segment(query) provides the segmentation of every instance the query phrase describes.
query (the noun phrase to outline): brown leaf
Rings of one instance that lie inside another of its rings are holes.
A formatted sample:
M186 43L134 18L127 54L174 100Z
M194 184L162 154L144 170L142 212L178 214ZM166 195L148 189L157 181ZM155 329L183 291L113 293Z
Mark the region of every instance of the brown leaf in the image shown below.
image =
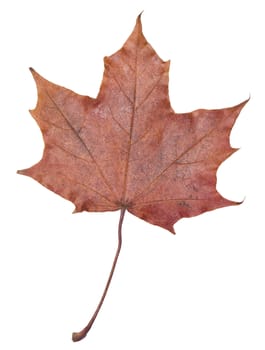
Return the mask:
M125 208L131 213L149 222L174 232L173 226L181 217L191 217L210 210L238 203L223 198L216 190L216 170L221 163L236 150L229 145L229 134L238 115L246 101L234 107L217 110L197 110L189 113L177 114L171 108L168 95L168 80L169 62L162 61L144 37L139 15L134 30L122 48L116 53L104 59L105 72L97 99L78 95L71 91L49 82L31 69L38 88L38 105L31 112L41 129L46 144L42 160L33 167L19 172L32 177L48 188L74 203L76 207L75 211L111 211Z
M105 71L99 93L96 99L80 95L47 81L31 69L38 91L38 102L36 108L30 112L41 129L45 143L44 153L41 161L32 167L18 173L30 176L49 189L74 203L76 212L87 211L113 211L122 209L124 215L125 210L152 224L160 226L174 233L173 225L183 217L191 217L213 209L239 204L222 197L216 190L216 172L220 164L236 150L230 147L229 138L231 129L241 110L247 101L233 107L216 110L199 109L189 113L176 114L171 107L168 94L168 80L169 62L163 62L143 36L140 15L132 34L118 52L104 59Z

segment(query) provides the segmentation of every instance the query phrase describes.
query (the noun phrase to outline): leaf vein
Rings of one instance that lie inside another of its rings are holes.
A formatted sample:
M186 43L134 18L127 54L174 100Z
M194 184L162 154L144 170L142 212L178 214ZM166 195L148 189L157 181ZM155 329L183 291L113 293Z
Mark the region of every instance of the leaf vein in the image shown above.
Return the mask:
M109 108L111 115L111 117L115 123L119 126L121 130L125 132L128 136L129 134L129 133L121 124L114 116L113 112L109 104L107 104L108 109Z
M69 181L76 185L78 185L84 187L86 190L91 191L95 193L101 197L108 202L112 204L114 203L110 200L104 195L98 191L94 189L94 188L83 183L79 182L75 180L71 177L68 176L64 173L58 172L58 174L60 174ZM64 165L65 164L56 163L52 164L58 166Z
M91 151L87 146L86 144L77 131L70 122L66 116L58 105L53 98L52 98L47 90L45 90L45 91L47 95L59 112L67 124L79 141L83 146L87 153L90 157L94 163L98 171L104 182L107 186L112 194L115 196L116 196L112 188L108 182L101 168L97 162Z
M179 159L180 159L185 155L191 150L197 146L202 140L206 138L215 130L216 130L216 127L214 127L207 133L200 138L199 139L198 141L193 144L185 150L179 155L178 155L176 159L175 159L167 166L155 177L135 196L132 201L134 201L136 200L145 193L146 193L148 189L153 186L154 183L158 181L159 178L174 165L182 165L181 163L179 164L177 163Z
M150 97L157 86L162 78L163 74L164 73L162 73L154 84L148 92L147 92L145 96L139 103L136 107L136 112L144 103L148 102L147 101Z
M149 204L162 202L173 201L179 202L184 201L213 201L216 199L204 198L171 198L167 199L160 199L149 201L137 202L131 206L132 208L144 205L148 205Z
M115 75L111 74L110 73L111 78L115 81L120 90L126 98L130 103L132 106L134 102L131 99L126 93L124 89L121 85L119 81L118 80Z

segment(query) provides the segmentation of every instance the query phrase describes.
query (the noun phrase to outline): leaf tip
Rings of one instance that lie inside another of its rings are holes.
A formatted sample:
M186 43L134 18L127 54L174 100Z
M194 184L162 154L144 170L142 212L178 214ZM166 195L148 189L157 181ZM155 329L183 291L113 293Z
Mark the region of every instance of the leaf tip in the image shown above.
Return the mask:
M138 27L138 25L141 30L142 30L141 16L142 16L143 11L137 16L136 23L136 27Z
M31 73L33 76L34 78L36 76L37 72L31 67L29 67L29 69Z
M17 174L27 176L31 176L31 171L30 173L31 168L25 168L27 169L17 170L16 172Z
M244 200L245 202L246 197L244 197L243 200L239 201L235 201L234 203L235 205L239 205L243 204Z
M137 19L139 21L141 21L141 17L144 11L143 9L138 16Z
M169 230L174 236L176 233L173 226L169 226L168 228L167 226L167 230Z
M243 108L249 101L251 97L249 93L249 97L245 100L236 106L237 107L240 109L240 112L242 108L243 110Z
M77 204L76 204L74 209L72 213L73 214L75 214L83 212L85 210L84 205L83 205L79 203Z
M41 78L41 76L35 71L37 70L34 70L31 66L29 69L32 75L35 80L35 82L37 78Z

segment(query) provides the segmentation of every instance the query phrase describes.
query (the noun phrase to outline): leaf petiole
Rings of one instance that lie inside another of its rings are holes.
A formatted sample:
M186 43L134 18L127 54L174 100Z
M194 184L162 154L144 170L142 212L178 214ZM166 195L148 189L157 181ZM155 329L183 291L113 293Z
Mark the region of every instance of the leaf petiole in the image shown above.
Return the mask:
M111 270L108 279L103 293L99 303L94 313L89 322L85 328L79 332L73 332L72 335L72 340L75 342L79 341L86 337L87 334L91 328L100 310L106 296L113 276L122 245L122 226L125 213L126 209L126 207L122 207L120 212L120 216L118 228L118 245Z

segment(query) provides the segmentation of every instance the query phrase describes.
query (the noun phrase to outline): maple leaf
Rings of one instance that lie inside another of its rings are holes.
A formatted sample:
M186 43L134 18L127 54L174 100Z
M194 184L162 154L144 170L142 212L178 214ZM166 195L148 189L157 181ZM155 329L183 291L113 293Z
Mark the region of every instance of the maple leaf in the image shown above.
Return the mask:
M83 338L91 327L104 300L116 265L121 246L121 228L125 210L152 224L157 225L174 233L173 225L181 218L194 216L210 210L240 203L223 198L216 190L216 172L220 164L236 150L230 146L229 137L234 122L247 101L233 107L216 110L199 109L189 113L176 114L171 107L168 94L168 79L169 63L161 60L143 35L140 16L138 16L134 30L122 48L114 54L104 59L105 72L97 99L79 95L67 89L49 82L31 69L38 91L38 99L37 106L31 113L41 129L45 143L45 147L42 159L34 166L18 173L30 176L46 187L75 204L75 212L87 211L97 212L121 210L119 226L119 244L108 281L100 302L89 324L83 331L73 334L73 340L77 341Z

